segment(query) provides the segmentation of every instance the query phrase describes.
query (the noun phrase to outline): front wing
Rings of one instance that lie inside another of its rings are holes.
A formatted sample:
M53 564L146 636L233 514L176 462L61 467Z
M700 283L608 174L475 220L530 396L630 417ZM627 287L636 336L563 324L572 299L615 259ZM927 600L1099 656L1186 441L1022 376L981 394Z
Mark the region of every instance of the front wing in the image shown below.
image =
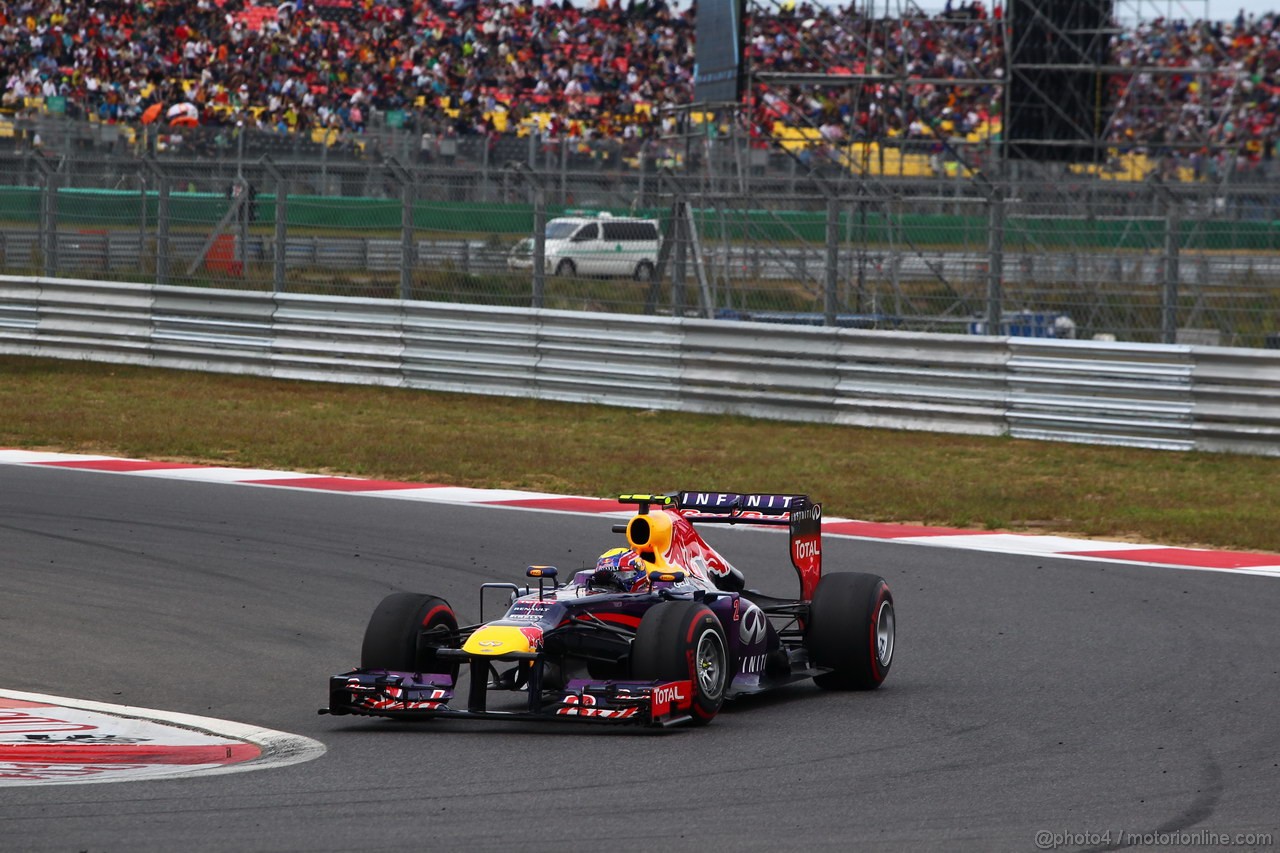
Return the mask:
M355 670L330 677L328 707L320 710L320 714L373 716L401 719L459 718L525 721L597 722L664 727L689 721L693 687L691 681L655 682L574 680L558 691L542 691L535 685L524 685L518 691L506 687L513 695L528 694L523 707L499 710L487 708L489 665L473 661L472 682L464 707L454 707L455 685L450 674Z

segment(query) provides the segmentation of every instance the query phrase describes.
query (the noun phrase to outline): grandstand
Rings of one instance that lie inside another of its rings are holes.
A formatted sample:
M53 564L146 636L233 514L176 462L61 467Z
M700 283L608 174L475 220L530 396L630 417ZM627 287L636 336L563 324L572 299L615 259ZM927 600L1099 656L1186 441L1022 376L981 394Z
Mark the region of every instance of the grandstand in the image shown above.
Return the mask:
M371 133L390 129L442 137L567 138L585 143L616 138L632 163L648 142L677 136L677 110L691 105L695 12L670 8L661 0L538 4L303 0L267 5L221 0L181 4L30 0L0 8L0 74L5 80L3 133L25 139L24 120L47 114L125 127L127 141L146 141L141 118L151 104L193 103L206 127L244 128L253 136L284 136L289 142L254 142L254 149L312 155L324 143L360 150ZM922 14L911 0L834 7L763 0L749 5L745 46L748 80L743 131L766 145L856 173L909 177L970 175L1003 130L1010 37L1001 4L956 1L936 15ZM1207 179L1232 170L1268 168L1274 156L1280 107L1275 15L1216 23L1190 17L1141 17L1157 7L1192 13L1197 4L1122 1L1095 71L1106 79L1109 113L1098 125L1098 152L1075 167L1102 180L1135 180L1159 172L1173 180Z

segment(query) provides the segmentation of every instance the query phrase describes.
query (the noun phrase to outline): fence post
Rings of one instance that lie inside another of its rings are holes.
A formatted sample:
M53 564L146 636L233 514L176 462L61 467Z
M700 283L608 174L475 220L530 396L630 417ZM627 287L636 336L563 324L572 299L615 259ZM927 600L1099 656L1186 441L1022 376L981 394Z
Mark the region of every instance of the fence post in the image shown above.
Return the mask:
M504 169L504 181L507 174L514 174L523 178L527 185L533 204L533 229L531 299L531 308L536 309L544 308L546 278L545 244L547 221L546 183L544 177L524 163L512 160L508 162Z
M825 228L826 254L824 284L824 326L836 326L839 231L838 227L839 209L837 198L828 198L826 206L826 219Z
M44 257L45 262L44 275L49 276L56 276L58 267L58 195L59 183L57 173L51 169L46 174L46 212L47 223L45 233L47 242L45 246Z
M1162 339L1165 344L1176 343L1178 319L1178 309L1180 266L1180 226L1178 212L1178 200L1166 192L1165 219L1162 309Z
M148 226L148 188L147 173L145 167L140 167L138 174L140 193L139 232L139 245L138 258L140 263L145 254ZM107 263L110 267L111 246L112 242L108 234Z
M412 287L412 272L415 265L414 225L413 218L414 186L407 174L401 188L402 192L401 255L399 294L400 299L407 300L411 297Z
M57 232L57 189L54 169L37 154L29 154L28 157L43 179L43 191L41 195L41 209L38 230L38 243L42 255L41 264L42 274L48 277L56 276Z
M531 307L538 310L544 307L546 273L545 256L545 242L547 222L546 194L540 182L532 182L534 203L533 267Z
M328 180L327 161L329 149L331 142L330 130L325 127L323 135L323 141L320 153L321 162L320 169L320 183L319 194L323 196L330 195Z
M632 209L638 209L644 207L645 203L645 183L646 171L648 167L646 160L646 151L643 141L638 152L638 188L635 202Z
M170 183L166 175L154 159L148 157L141 160L155 182L157 193L156 241L156 285L169 285L170 273L169 269L170 263L169 231L170 225Z
M274 240L273 263L273 290L277 293L285 292L286 286L287 237L287 189L283 174L268 155L263 155L260 161L274 181Z
M683 317L686 294L687 252L688 248L687 199L681 194L673 206L673 215L675 219L671 232L674 239L674 257L672 279L672 316Z
M275 250L273 284L276 293L284 292L286 288L287 256L287 183L277 176L275 191Z
M992 187L988 202L988 260L986 322L988 335L997 336L1002 333L1002 300L1004 229L1005 221L1004 188L1001 184Z
M412 174L393 157L388 156L384 161L384 166L399 185L401 197L401 246L399 272L398 297L402 300L410 300L412 293L412 273L416 265L414 235L413 207L414 201L414 184Z
M239 213L237 223L237 252L241 279L246 281L249 277L249 262L250 256L249 247L250 221L253 215L253 193L252 184L243 178L238 178L238 185L243 196L239 206Z
M567 136L562 136L559 141L560 143L559 160L559 176L560 180L559 195L559 202L561 206L568 205L567 196L568 196L567 183L568 161L569 147L569 141Z

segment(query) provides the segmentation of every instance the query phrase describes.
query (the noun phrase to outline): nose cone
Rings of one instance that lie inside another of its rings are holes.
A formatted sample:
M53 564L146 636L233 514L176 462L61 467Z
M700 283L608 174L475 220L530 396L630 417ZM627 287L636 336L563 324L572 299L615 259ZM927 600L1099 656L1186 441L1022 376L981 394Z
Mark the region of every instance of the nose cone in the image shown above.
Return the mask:
M540 649L542 634L540 629L527 626L501 625L488 625L476 630L462 647L464 651L471 654L490 656L499 656L512 653L534 653Z

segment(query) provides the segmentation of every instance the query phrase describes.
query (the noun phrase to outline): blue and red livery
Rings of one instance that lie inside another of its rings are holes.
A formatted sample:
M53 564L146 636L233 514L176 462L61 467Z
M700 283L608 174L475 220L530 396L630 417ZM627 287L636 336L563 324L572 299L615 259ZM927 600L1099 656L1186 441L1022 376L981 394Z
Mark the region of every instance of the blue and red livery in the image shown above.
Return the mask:
M511 601L501 619L460 627L449 603L433 595L395 592L378 605L365 632L360 668L330 677L328 714L402 718L462 718L581 721L660 726L709 723L726 700L809 678L830 689L876 689L892 665L895 621L892 596L884 579L870 573L822 573L821 506L804 495L685 491L661 495L623 495L618 501L638 508L624 527L627 547L616 547L562 583L554 566L529 566L525 585L486 582L481 589L509 592ZM775 525L788 527L791 563L800 578L799 598L775 598L745 587L743 574L701 537L696 528L705 524Z

